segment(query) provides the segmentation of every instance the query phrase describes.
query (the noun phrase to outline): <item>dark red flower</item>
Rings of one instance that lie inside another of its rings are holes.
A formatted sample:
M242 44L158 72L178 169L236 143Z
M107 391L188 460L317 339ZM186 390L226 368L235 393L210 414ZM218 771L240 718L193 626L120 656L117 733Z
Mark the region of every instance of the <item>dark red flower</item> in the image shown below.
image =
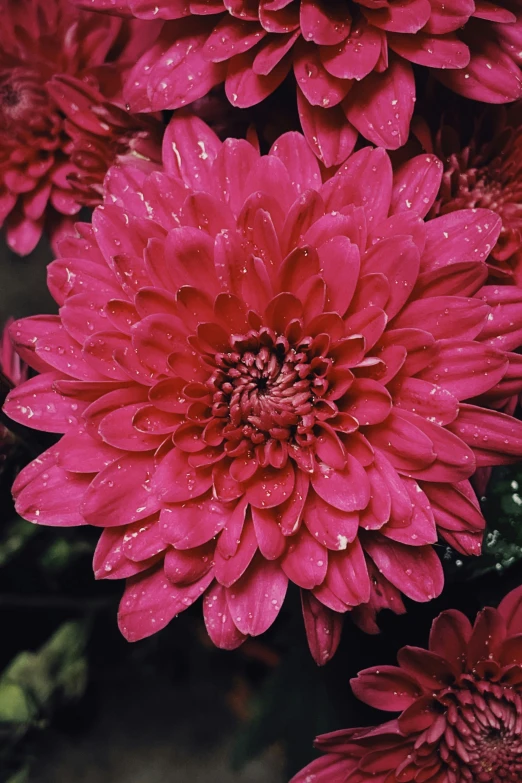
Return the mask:
M80 7L166 21L159 39L134 67L126 87L127 98L136 111L183 107L204 95L212 87L224 80L229 100L236 106L247 107L266 99L293 70L297 84L298 100L304 132L313 149L327 166L341 163L353 149L358 132L377 145L394 150L406 142L415 99L413 64L431 69L439 79L464 96L491 103L509 102L521 97L522 25L518 0L504 0L495 4L482 0L405 0L231 0L206 0L197 3L180 0L72 0Z
M101 186L108 167L121 156L134 156L144 163L159 156L160 126L152 117L141 118L126 112L120 102L121 82L124 73L156 34L156 27L76 10L65 0L0 0L0 226L4 226L8 244L18 254L25 255L34 248L45 228L52 235L59 234L83 206L101 202Z
M414 647L403 647L398 654L398 666L381 666L362 671L351 683L357 698L378 709L401 713L397 719L376 727L335 732L318 738L315 745L326 754L312 763L292 779L291 783L439 783L519 783L522 778L522 587L507 595L497 609L486 608L478 614L473 627L462 613L452 610L444 612L434 620L428 650Z
M457 116L451 121L446 121L435 135L431 150L442 160L444 167L441 188L430 214L434 216L465 208L484 207L494 210L502 219L502 230L489 259L492 280L522 284L522 117L520 105L507 109L501 107L481 112L476 118L471 134L462 130L463 120Z

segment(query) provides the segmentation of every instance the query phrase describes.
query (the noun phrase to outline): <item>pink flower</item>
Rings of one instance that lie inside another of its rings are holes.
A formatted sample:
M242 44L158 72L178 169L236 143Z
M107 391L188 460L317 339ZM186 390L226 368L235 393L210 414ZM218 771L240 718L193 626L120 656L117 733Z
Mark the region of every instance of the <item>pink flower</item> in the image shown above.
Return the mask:
M467 207L486 207L496 212L502 218L502 230L489 260L492 279L502 282L513 282L522 286L522 129L520 123L520 108L518 104L507 111L503 106L484 112L476 119L471 137L460 130L460 119L444 123L434 139L433 149L445 165L440 192L431 211L431 215L444 214Z
M473 626L462 613L452 610L443 612L433 622L428 650L406 646L398 652L398 666L382 666L363 670L351 683L357 698L378 709L402 714L396 719L377 727L334 732L318 738L315 745L326 754L312 763L292 779L291 783L367 783L401 783L405 781L425 781L429 783L518 783L522 778L522 587L505 596L498 609L486 608L478 614Z
M189 3L178 0L116 0L72 0L80 7L134 15L140 19L165 19L163 30L155 45L138 62L129 77L125 93L136 111L181 107L201 97L216 84L225 80L227 96L235 106L246 107L262 101L281 84L292 68L297 82L298 101L304 133L318 156L328 166L341 163L353 149L358 132L377 145L396 150L406 142L415 99L413 64L429 68L446 84L464 96L489 103L504 103L522 97L522 83L519 66L522 62L522 24L517 3L495 4L470 0L444 3L434 0L332 2L328 0L214 0L210 2Z
M140 160L159 159L159 125L155 119L132 116L118 106L122 75L150 43L158 28L75 10L66 0L0 0L2 23L0 27L0 226L4 226L9 247L22 256L32 251L45 228L52 235L60 235L83 205L101 203L101 186L108 167L121 156L138 156Z
M13 488L21 516L50 526L90 524L103 528L94 563L98 578L129 578L118 615L121 629L130 641L155 633L203 594L207 630L216 644L229 649L269 628L281 608L289 580L302 588L305 623L315 657L322 663L334 652L342 614L365 603L358 621L375 631L374 614L382 605L401 610L401 592L416 601L428 601L442 590L442 567L432 547L439 534L461 553L478 553L484 522L468 480L477 466L510 463L522 454L522 422L481 406L522 386L520 365L511 351L522 336L522 290L484 286L488 250L497 240L501 220L488 210L465 210L423 223L440 185L441 165L432 155L417 156L393 176L387 152L368 147L353 155L332 179L322 184L318 162L299 133L285 134L264 157L246 141L228 138L223 144L201 120L175 115L163 139L163 171L149 174L136 167L113 167L106 180L107 202L95 211L92 226L77 224L78 235L61 243L61 258L49 266L49 287L60 307L60 315L29 318L14 324L11 331L23 358L42 373L11 393L5 408L10 417L37 429L65 433L61 441L23 471Z

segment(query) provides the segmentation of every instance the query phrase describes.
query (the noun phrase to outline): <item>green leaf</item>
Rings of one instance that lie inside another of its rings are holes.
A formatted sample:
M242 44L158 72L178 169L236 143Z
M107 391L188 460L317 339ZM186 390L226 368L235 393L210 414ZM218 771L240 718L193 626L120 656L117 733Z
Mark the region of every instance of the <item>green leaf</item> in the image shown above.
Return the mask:
M35 715L35 711L27 697L25 691L21 686L14 683L0 681L0 723L21 724L27 724L31 722Z
M28 783L29 779L30 767L26 765L16 773L7 780L7 783Z
M17 556L23 550L27 543L35 537L42 530L37 525L33 525L18 517L6 526L0 539L0 567L4 566Z

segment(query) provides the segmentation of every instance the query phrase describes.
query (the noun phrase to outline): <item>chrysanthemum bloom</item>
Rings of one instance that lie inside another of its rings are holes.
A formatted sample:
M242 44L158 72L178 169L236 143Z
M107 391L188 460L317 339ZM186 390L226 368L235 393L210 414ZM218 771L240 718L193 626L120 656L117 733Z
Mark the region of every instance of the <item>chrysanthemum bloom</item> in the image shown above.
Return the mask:
M454 610L443 612L433 622L428 650L405 646L398 653L398 666L381 666L362 671L352 682L352 689L358 698L376 708L402 714L396 719L377 727L334 732L318 738L315 745L327 754L315 761L292 779L291 783L400 783L408 781L436 783L519 783L522 777L522 587L507 595L497 609L486 608L478 614L473 627L464 614Z
M65 0L0 0L0 226L4 226L8 244L18 254L25 255L35 247L44 229L52 235L62 232L82 206L100 203L102 182L108 168L119 155L135 155L145 162L150 157L157 158L159 150L159 124L151 116L144 119L128 114L119 103L123 75L152 40L157 27L76 10Z
M32 521L53 525L90 524L104 528L93 564L98 577L130 578L120 607L120 626L127 639L136 640L157 631L203 594L207 631L218 645L231 648L269 628L282 606L289 580L302 588L306 627L316 659L326 661L337 641L341 614L363 603L370 607L360 622L372 629L372 612L382 605L401 609L400 591L416 601L428 601L442 589L442 568L432 546L439 533L462 553L478 553L484 523L468 481L477 466L513 462L522 452L522 422L481 407L482 401L522 387L520 368L509 352L522 336L522 290L482 287L488 271L484 262L500 231L500 219L488 210L466 210L423 223L440 185L441 165L433 156L419 156L397 173L394 182L387 152L367 147L353 156L334 178L322 185L318 162L300 133L285 134L265 157L246 141L229 139L223 143L199 119L175 116L164 135L164 171L149 175L131 167L114 167L106 179L107 203L95 210L92 226L78 225L78 236L61 243L61 257L49 267L49 284L61 314L25 319L11 328L22 356L43 373L10 394L5 411L16 420L37 428L65 433L61 441L23 471L14 487L19 514Z
M496 212L502 218L502 229L497 243L493 249L489 261L492 279L522 284L522 117L520 105L507 109L503 107L490 109L477 118L472 135L465 138L459 127L461 123L457 118L454 123L444 123L434 139L433 150L444 163L444 171L440 192L431 211L431 215L443 214L468 207L486 207Z
M306 138L326 165L340 164L352 150L359 132L376 144L394 150L406 142L415 99L415 88L412 63L430 68L448 86L467 97L491 103L510 102L522 96L522 81L520 76L522 29L517 3L459 2L431 0L388 1L362 0L211 0L204 2L181 2L177 0L72 0L80 7L133 15L142 19L166 19L159 41L138 62L129 77L125 94L136 111L178 108L200 97L218 82L225 81L228 98L235 106L246 107L260 102L278 86L293 68L297 83L299 107Z

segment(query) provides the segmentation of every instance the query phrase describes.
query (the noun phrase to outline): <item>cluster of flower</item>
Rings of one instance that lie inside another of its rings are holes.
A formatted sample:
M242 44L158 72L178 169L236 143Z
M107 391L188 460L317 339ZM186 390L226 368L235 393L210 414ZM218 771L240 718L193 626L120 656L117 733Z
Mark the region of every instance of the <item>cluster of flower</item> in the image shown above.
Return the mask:
M118 617L121 631L131 642L157 632L200 597L210 639L226 650L266 631L277 618L290 582L301 588L303 617L312 656L322 665L335 653L346 613L365 631L376 634L379 610L405 611L402 597L428 602L443 590L443 570L433 545L441 539L463 555L479 555L484 523L475 491L493 466L513 463L522 457L522 423L514 415L522 385L522 133L517 99L522 98L522 3L518 0L118 0L0 0L0 219L9 246L21 255L31 252L45 230L56 250L47 281L60 312L18 320L9 329L20 356L37 373L10 392L4 410L16 422L63 437L19 474L13 487L18 513L31 522L56 526L93 525L102 529L94 560L96 578L127 579ZM405 647L399 666L363 671L353 689L371 705L405 712L380 728L347 731L319 740L327 754L295 780L454 783L519 779L521 772L522 666L520 593L470 624L455 612L441 615L435 622L430 652ZM95 207L91 223L71 223L82 207ZM272 111L255 115L252 108L269 99Z

